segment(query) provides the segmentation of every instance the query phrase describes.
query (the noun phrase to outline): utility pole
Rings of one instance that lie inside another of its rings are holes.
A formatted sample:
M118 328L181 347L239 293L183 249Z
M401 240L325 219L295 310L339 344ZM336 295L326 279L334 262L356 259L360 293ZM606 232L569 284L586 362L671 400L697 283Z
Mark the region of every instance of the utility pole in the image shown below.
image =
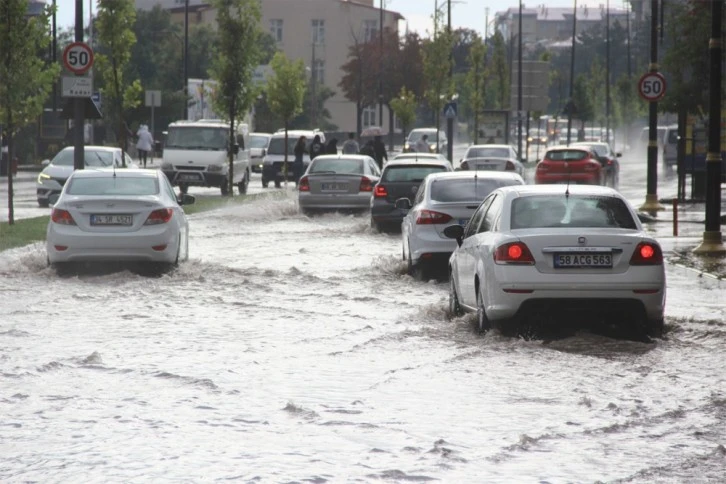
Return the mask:
M609 0L607 0L606 9L606 79L605 83L606 91L606 131L605 140L609 145L610 141L610 113L611 109L610 88L610 19Z
M522 64L522 41L523 37L522 26L523 25L522 18L523 7L522 0L520 0L519 3L518 26L518 72L517 111L517 120L518 151L517 151L520 161L522 161L526 158L522 152L522 112L523 108L522 103L522 85L523 81Z
M576 35L577 2L577 0L574 0L573 22L571 56L570 71L570 91L567 118L567 131L566 144L569 146L571 139L572 116L574 108L574 77L575 57Z
M84 105L87 99L81 98L73 98L74 115L73 120L74 150L74 169L81 170L85 167L84 146ZM83 42L84 38L83 17L83 0L76 0L75 21L75 42Z
M657 102L649 102L649 139L647 151L647 191L645 201L640 210L650 213L654 213L665 208L659 203L657 195L657 175L658 157L657 126ZM650 59L649 72L654 73L658 73L658 30L659 0L651 0L651 21L650 44Z
M188 120L188 100L189 96L188 87L188 54L189 10L189 0L185 0L184 19L184 50L183 55L184 77L184 84L183 88L184 98L184 106L183 119Z
M453 154L454 122L454 118L450 116L447 116L447 157L449 162L453 164ZM447 0L447 24L448 34L450 37L452 33L451 16L451 0ZM451 45L449 55L449 84L453 83L453 45ZM437 134L437 141L438 139L438 132Z
M312 128L317 128L317 78L316 65L317 61L316 56L316 44L314 39L312 46L311 73L311 120Z
M726 247L723 243L720 227L721 192L721 143L720 139L721 123L721 96L722 74L721 69L722 47L722 28L721 23L723 8L723 0L712 0L711 37L709 41L709 59L710 65L709 98L708 149L706 159L706 211L705 230L702 243L693 251L698 254L722 255L726 253Z
M383 130L383 74L384 74L382 58L383 58L383 38L384 16L384 8L383 4L384 0L380 0L379 9L379 17L380 15L379 23L379 46L381 58L379 60L380 67L379 72L378 92L379 100L379 125Z

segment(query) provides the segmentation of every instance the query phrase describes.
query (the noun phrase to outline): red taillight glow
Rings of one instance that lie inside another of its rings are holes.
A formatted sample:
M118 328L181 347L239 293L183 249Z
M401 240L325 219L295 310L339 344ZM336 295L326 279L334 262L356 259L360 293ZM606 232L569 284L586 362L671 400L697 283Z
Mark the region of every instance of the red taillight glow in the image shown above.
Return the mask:
M469 170L469 165L467 161L463 161L462 163L461 161L460 168L463 170Z
M535 262L533 256L527 246L527 245L521 242L513 242L498 246L494 253L494 259L497 264L511 264L534 265Z
M444 224L449 222L452 218L450 215L434 211L424 209L419 212L416 221L417 225Z
M165 244L161 245L152 246L152 249L155 251L164 251L167 247L167 245Z
M361 177L360 187L359 188L359 192L372 192L373 190L373 185L370 179L366 177Z
M595 162L591 161L584 165L584 171L597 171L601 169L601 166L599 162Z
M163 224L169 222L171 219L174 211L170 208L166 208L164 209L158 209L151 212L146 220L144 225L150 225Z
M304 176L299 180L298 185L298 190L301 192L309 192L310 190L309 180L307 176Z
M374 197L377 198L384 198L388 195L386 187L382 185L376 185L375 188L374 193Z
M76 225L76 224L71 214L67 211L62 209L58 209L54 208L51 215L51 220L55 223L63 225Z
M507 171L511 171L515 170L515 166L513 162L509 161L506 162L505 170Z
M630 265L661 265L663 262L663 256L659 245L648 242L641 242L636 247L630 261Z
M55 250L60 251L64 251L68 249L68 246L58 245L54 245Z

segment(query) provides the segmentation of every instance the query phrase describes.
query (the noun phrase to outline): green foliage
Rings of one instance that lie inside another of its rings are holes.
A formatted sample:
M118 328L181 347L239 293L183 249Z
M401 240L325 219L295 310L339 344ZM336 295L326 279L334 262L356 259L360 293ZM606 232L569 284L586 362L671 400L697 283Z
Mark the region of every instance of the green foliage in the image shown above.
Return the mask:
M465 83L468 94L468 106L470 106L474 119L474 142L478 144L478 125L479 115L484 106L485 80L485 69L486 47L482 39L477 36L473 37L468 57L469 69L466 76Z
M434 18L438 33L431 39L425 40L423 46L423 69L426 82L426 88L424 92L424 96L431 110L435 113L438 127L440 115L444 105L450 98L453 93L450 75L450 70L453 65L450 55L452 51L453 41L453 34L444 27L443 21L438 12Z
M302 112L306 81L305 76L305 68L302 60L292 61L282 52L276 52L270 64L274 74L268 79L267 88L267 100L270 111L287 125L293 118Z
M494 80L491 84L492 89L488 90L487 102L486 105L491 106L496 109L508 109L510 101L510 85L509 66L507 60L505 42L501 32L497 31L492 38L492 58L488 67L487 78Z
M415 94L407 90L405 87L402 87L398 96L390 101L391 108L403 127L403 137L405 138L409 127L412 125L416 117L416 111L418 104Z
M323 131L337 131L338 127L331 121L332 115L325 106L327 101L333 97L336 93L329 87L322 84L317 84L314 97L313 94L312 83L308 82L303 101L303 111L290 121L290 129L302 129L317 128ZM304 109L315 104L315 115L313 124L312 109ZM280 127L278 124L276 129Z
M573 99L575 107L575 111L573 114L573 118L577 118L583 123L594 120L594 107L592 103L590 88L587 75L581 74L576 77L573 93Z
M12 224L5 222L0 222L0 252L12 248L25 246L33 242L41 241L45 240L49 216L41 216L39 217L29 218L17 220Z

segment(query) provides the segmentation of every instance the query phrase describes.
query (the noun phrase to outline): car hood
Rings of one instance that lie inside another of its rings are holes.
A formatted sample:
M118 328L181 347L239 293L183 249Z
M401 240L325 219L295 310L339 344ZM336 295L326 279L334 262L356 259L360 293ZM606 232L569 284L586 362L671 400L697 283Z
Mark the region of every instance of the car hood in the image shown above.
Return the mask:
M64 180L68 178L74 170L73 166L58 165L50 164L44 168L41 173L57 179L62 179Z

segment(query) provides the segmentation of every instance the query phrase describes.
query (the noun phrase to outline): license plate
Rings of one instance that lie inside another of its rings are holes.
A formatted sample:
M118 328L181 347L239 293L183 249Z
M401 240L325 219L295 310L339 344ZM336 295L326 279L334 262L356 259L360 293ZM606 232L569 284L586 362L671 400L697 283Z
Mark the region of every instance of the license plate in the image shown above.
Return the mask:
M184 181L201 181L202 179L201 175L199 174L186 174L182 173L178 175L177 180Z
M93 226L104 226L109 225L128 226L132 225L132 215L128 214L92 214L90 218L90 224Z
M476 170L480 170L487 171L487 170L492 171L497 170L497 165L477 165L476 168Z
M321 185L321 189L325 191L347 191L348 189L348 184L336 183L322 183Z
M606 253L593 253L589 254L567 253L556 253L554 256L554 268L612 268L612 254Z

